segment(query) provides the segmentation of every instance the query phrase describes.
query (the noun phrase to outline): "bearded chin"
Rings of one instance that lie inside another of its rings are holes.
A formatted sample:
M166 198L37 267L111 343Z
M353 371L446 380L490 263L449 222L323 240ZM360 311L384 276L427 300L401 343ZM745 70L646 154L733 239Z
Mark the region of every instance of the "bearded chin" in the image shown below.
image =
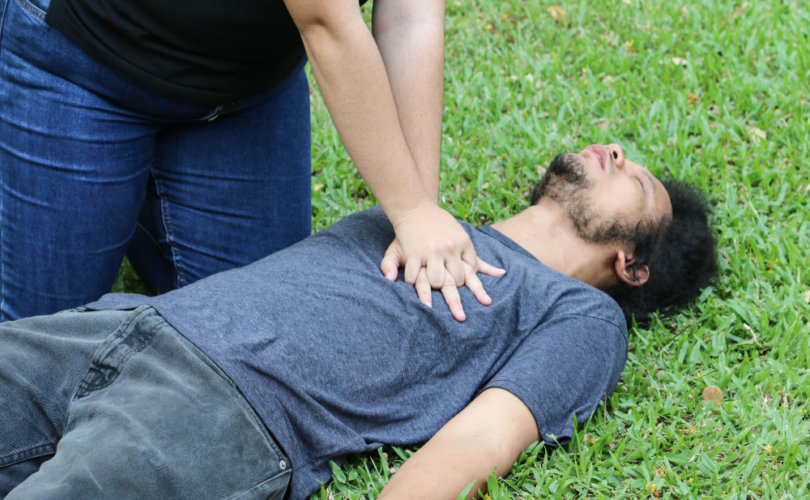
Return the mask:
M582 192L586 190L590 184L585 175L584 165L574 153L563 153L556 156L549 165L543 177L537 185L532 196L532 203L535 204L540 198L547 197L562 205L569 204L582 196Z
M595 213L588 199L588 190L591 185L585 174L585 166L577 155L570 153L563 153L556 156L550 164L544 176L537 185L532 197L532 204L536 203L541 198L547 198L552 200L560 207L570 220L578 236L584 240L593 243L607 243L617 241L632 241L633 227L618 220L604 220Z
M587 188L589 184L585 175L585 166L579 157L573 153L561 153L556 156L549 165L546 175L551 175L557 177L566 182L583 188Z
M599 225L587 199L587 190L591 186L585 174L585 168L580 158L572 153L563 153L556 156L549 165L548 169L538 185L538 195L553 200L565 212L572 223L578 235L586 241L592 241L599 236L600 230L594 231L594 227Z

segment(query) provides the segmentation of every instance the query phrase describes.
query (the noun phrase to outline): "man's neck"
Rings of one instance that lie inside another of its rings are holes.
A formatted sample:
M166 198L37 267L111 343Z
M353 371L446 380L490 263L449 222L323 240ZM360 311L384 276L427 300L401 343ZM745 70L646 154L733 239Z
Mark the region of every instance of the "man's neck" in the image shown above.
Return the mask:
M568 216L551 200L542 200L539 204L531 207L503 221L493 224L492 227L511 239L549 267L598 288L604 288L615 282L615 275L612 270L613 256L608 247L588 243L578 236Z

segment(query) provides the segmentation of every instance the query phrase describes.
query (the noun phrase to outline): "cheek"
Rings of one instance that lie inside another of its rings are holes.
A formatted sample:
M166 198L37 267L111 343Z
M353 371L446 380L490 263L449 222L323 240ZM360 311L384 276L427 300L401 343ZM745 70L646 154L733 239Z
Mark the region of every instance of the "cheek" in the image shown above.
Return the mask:
M639 213L644 210L644 202L639 192L638 186L634 186L627 183L617 183L603 191L593 198L594 206L603 214L607 216L625 216Z

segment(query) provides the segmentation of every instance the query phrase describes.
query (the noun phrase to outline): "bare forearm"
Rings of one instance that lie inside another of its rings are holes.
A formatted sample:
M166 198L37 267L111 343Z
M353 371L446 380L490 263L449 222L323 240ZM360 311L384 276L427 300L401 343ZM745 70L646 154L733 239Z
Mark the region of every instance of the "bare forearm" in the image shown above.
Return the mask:
M443 96L444 47L444 0L425 0L404 2L387 0L376 0L374 4L373 32L383 58L395 101L400 123L410 150L419 170L422 181L435 200L438 196Z
M511 461L498 467L491 455L482 456L480 447L454 446L446 442L442 449L430 449L431 443L428 443L414 454L392 477L380 496L380 500L425 499L455 499L471 483L475 483L469 491L472 498L481 489L485 489L487 478L494 469L498 476L506 473L511 467Z
M300 26L301 32L313 72L333 121L355 165L393 222L401 214L423 202L436 202L433 193L424 184L401 127L392 91L381 55L373 38L363 23L354 16L333 13L322 23L315 22Z
M470 492L473 496L484 487L491 472L501 476L509 471L523 449L538 438L537 428L531 412L518 398L502 389L488 389L482 393L461 412L447 423L395 473L379 497L387 500L412 498L455 499L470 483L475 482Z
M390 0L377 0L386 4L374 15L380 25L376 31L380 39L380 46L365 26L356 0L284 0L304 42L313 72L333 121L353 161L393 225L396 236L381 263L381 271L390 279L396 279L399 267L405 267L404 280L413 284L423 267L430 286L436 289L468 284L478 271L499 276L483 270L469 236L453 216L438 206L438 175L441 125L443 50L443 0L411 0L389 4ZM463 309L453 313L460 322L464 320ZM490 299L480 292L477 296L488 304Z

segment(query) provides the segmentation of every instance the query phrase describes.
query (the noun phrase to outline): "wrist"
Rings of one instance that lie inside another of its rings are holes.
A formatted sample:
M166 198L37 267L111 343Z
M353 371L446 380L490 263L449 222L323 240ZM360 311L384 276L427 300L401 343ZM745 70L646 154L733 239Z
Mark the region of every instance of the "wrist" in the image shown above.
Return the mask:
M414 218L417 214L424 213L439 207L437 201L425 191L423 189L422 193L409 197L401 203L391 203L387 205L385 203L381 203L385 212L395 229L408 220Z

